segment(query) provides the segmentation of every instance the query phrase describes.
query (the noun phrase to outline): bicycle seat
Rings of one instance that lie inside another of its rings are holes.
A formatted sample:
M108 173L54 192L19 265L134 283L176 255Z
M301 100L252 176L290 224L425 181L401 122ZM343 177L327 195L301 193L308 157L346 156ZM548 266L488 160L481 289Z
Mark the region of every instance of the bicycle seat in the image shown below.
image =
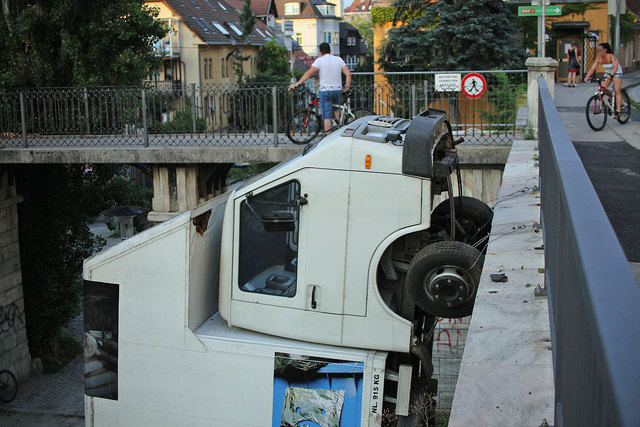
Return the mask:
M353 94L354 93L350 90L349 90L345 92L343 92L343 95L348 98L350 98Z

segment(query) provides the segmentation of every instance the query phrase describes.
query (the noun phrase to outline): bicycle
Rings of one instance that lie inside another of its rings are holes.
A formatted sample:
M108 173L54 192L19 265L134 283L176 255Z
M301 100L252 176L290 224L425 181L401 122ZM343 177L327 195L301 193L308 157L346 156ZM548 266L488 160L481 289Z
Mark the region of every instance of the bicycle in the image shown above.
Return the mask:
M585 111L588 125L593 131L599 131L603 129L606 124L608 116L614 114L616 103L615 92L601 85L607 78L600 78L595 80L598 84L598 88L594 95L588 100ZM626 90L622 88L622 99L620 113L619 117L615 118L623 125L629 120L630 116L631 104L629 96Z
M17 392L17 380L15 376L11 371L7 370L2 370L0 373L0 401L5 403L9 403L15 399Z
M302 85L300 90L303 95L311 97L305 110L300 111L292 116L288 122L286 128L287 137L295 144L305 144L315 139L323 128L324 130L324 123L320 113L320 104L318 96ZM345 98L342 104L334 104L333 107L338 107L340 112L338 120L332 119L334 123L330 131L347 124L362 117L375 114L370 110L361 107L352 112L350 101L353 94L350 90L342 94Z

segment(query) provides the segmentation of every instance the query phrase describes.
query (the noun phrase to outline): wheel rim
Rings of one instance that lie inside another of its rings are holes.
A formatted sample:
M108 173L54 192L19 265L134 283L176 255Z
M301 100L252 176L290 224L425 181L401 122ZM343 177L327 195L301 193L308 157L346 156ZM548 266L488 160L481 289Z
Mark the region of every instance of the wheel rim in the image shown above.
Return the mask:
M436 304L444 308L452 308L457 307L465 303L472 297L475 287L471 278L468 273L462 268L454 266L443 266L432 270L426 277L424 283L424 290L428 297Z

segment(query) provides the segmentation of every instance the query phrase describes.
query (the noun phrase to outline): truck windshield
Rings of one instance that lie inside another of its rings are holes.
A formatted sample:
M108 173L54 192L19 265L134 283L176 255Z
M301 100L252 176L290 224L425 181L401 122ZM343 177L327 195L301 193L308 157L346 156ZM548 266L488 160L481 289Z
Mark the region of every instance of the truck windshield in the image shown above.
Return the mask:
M286 183L249 197L240 204L240 232L238 285L242 291L287 297L293 297L296 292L297 270L297 247L299 224L299 206L297 202L300 194L300 185L296 180Z

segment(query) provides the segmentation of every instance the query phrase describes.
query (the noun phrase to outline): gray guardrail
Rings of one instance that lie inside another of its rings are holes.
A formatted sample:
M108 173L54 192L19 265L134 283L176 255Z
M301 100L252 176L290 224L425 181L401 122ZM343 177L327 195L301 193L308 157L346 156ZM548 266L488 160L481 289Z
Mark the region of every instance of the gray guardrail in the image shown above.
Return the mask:
M542 220L544 236L546 285L548 290L553 349L555 384L555 426L637 426L640 421L640 366L640 290L618 240L589 178L560 118L544 78L539 78L539 137Z

